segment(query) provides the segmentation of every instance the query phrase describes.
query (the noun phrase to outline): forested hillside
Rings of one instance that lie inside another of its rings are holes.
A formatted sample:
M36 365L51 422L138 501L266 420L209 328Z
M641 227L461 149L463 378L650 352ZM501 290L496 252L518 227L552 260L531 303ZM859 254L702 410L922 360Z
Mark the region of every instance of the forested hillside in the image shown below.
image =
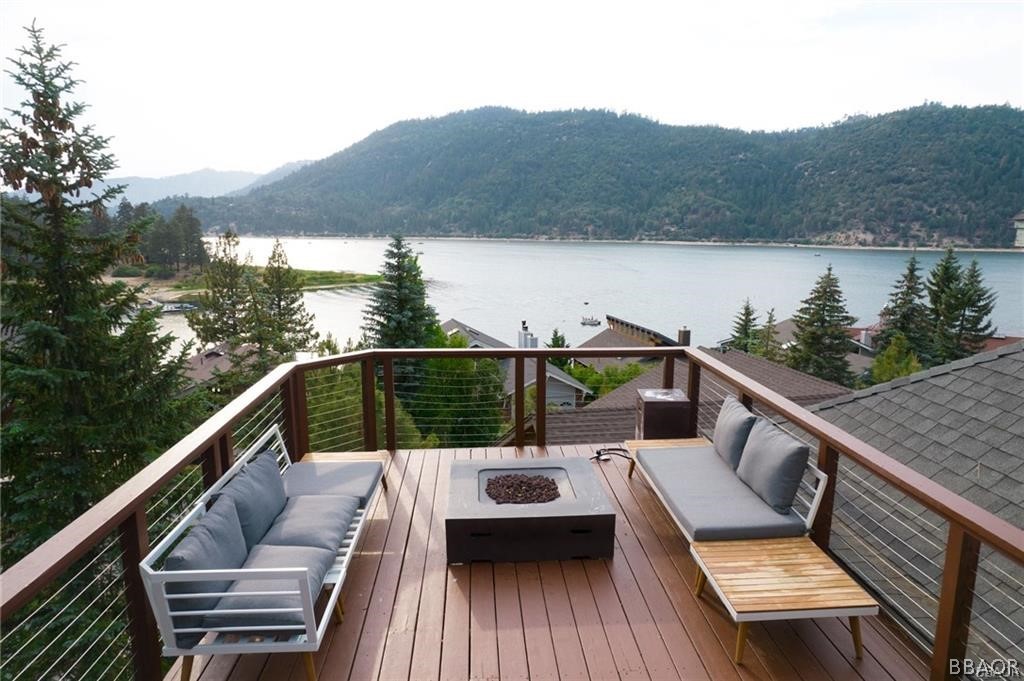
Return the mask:
M928 105L874 117L857 117L826 127L772 133L662 125L640 117L599 111L565 111L533 114L490 108L395 124L344 150L244 196L188 200L207 227L234 225L242 232L576 237L632 239L810 240L857 244L924 244L950 240L978 245L1011 245L1010 218L1024 207L1024 111L1005 106L969 108ZM166 212L178 206L177 199L156 205Z

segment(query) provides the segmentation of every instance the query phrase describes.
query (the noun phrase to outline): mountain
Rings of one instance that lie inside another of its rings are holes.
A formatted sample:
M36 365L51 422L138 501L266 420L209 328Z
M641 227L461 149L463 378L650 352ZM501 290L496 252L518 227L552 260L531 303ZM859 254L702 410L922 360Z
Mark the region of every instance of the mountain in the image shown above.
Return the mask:
M285 164L259 177L249 184L239 189L225 193L226 196L241 196L249 193L254 189L277 181L285 177L307 165L313 162L309 160L301 160Z
M165 197L186 195L208 197L223 195L249 185L260 178L259 174L240 171L219 171L208 168L188 173L157 178L133 177L110 178L107 183L113 185L122 184L127 186L122 196L132 203L154 202Z
M532 113L490 107L431 119L397 123L340 152L242 196L187 200L207 227L228 226L254 233L461 235L582 238L812 241L859 244L921 244L945 242L1008 246L1013 240L1008 220L1024 206L1024 111L1007 106L953 107L931 104L877 116L849 118L829 126L781 132L747 132L710 126L666 126L641 117L600 111L567 111ZM158 209L170 213L178 201L158 204Z

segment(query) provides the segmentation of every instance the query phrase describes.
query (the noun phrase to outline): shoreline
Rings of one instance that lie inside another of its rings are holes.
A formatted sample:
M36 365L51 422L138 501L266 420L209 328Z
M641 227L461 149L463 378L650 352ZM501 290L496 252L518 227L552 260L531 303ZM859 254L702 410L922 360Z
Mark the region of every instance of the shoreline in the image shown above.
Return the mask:
M439 241L537 242L636 245L692 246L701 247L753 247L790 248L822 250L834 250L898 252L944 252L947 247L931 246L902 247L898 246L868 246L825 244L797 244L785 242L749 242L641 240L505 237L475 236L426 236L402 235L407 242L419 240ZM387 241L391 236L311 235L279 234L275 235L263 234L241 233L238 237L247 238L286 239L340 239L358 241ZM1014 248L954 246L954 251L966 253L1024 253L1023 248ZM208 235L204 236L211 239L217 235Z

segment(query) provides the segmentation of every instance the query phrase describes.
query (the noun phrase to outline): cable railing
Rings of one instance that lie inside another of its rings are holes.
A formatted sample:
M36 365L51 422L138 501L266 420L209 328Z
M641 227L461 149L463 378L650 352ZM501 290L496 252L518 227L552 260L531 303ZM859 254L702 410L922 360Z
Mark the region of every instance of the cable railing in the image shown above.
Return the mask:
M584 349L526 349L522 348L371 350L284 364L269 373L147 467L1 576L0 610L3 628L0 679L97 678L161 678L160 643L138 574L138 561L195 500L232 465L235 456L273 423L280 427L293 460L310 452L414 449L490 446L503 434L517 447L529 442L543 448L547 441L548 359L575 357L646 357L662 361L661 387L674 388L674 362L688 362L687 394L692 405L686 431L711 437L720 404L729 394L809 444L830 480L811 536L886 601L896 619L914 622L908 629L933 656L932 678L946 678L946 662L967 655L1021 657L1024 533L724 364L713 355L689 347Z

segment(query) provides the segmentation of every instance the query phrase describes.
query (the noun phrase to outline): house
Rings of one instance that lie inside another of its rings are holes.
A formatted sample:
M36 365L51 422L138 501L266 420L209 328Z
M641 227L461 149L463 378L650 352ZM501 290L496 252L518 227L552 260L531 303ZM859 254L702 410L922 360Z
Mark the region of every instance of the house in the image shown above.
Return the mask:
M572 408L582 405L586 398L592 391L585 385L555 365L546 363L546 393L547 403L562 408ZM442 330L449 336L457 334L465 338L469 348L507 348L511 346L456 319L449 319L441 324ZM508 402L507 406L511 411L512 397L515 393L515 379L512 359L502 359L500 363L504 373L504 391ZM537 347L537 339L529 330L524 320L518 333L519 339L519 347ZM524 362L524 381L527 388L536 383L536 360L528 357Z
M603 442L618 442L635 437L637 390L663 387L660 361L644 373L594 401L583 408L546 415L546 435L548 443L563 444L582 441ZM802 406L810 405L851 393L850 389L741 351L720 352L706 348L700 349L713 354L727 365ZM714 415L726 394L734 394L735 390L709 376L701 381L700 403L711 408L701 410L700 430L709 426L712 431L715 424L704 422L704 414ZM689 368L686 361L675 361L673 365L675 387L686 387ZM498 444L507 444L513 441L514 433L502 434ZM532 421L526 423L527 439L531 436Z
M855 376L860 376L870 373L876 352L873 344L873 340L878 328L876 324L868 327L852 327L846 330L849 337L851 350L846 357L851 370ZM790 318L781 321L776 325L777 339L785 350L794 345L796 326L794 321Z
M225 342L206 349L186 359L184 367L185 377L196 386L208 383L216 378L218 374L229 371L234 365L232 354L249 356L249 351L255 346L243 345L235 352L229 343Z
M1019 342L834 398L809 408L812 412L1013 525L1024 528L1024 342ZM881 587L885 596L918 631L925 643L934 630L947 529L934 515L864 469L842 460L833 525L833 551L863 579ZM992 654L993 650L1024 647L1024 605L1020 596L1024 591L1021 567L996 553L981 560L974 594L976 619L970 627L978 658Z
M689 345L690 333L685 327L678 332L678 338L674 340L658 332L607 314L606 319L607 328L579 345L580 348L660 347L683 345ZM609 366L622 366L630 363L648 361L643 358L620 357L618 358L580 358L573 361L588 366L597 371L602 371Z

